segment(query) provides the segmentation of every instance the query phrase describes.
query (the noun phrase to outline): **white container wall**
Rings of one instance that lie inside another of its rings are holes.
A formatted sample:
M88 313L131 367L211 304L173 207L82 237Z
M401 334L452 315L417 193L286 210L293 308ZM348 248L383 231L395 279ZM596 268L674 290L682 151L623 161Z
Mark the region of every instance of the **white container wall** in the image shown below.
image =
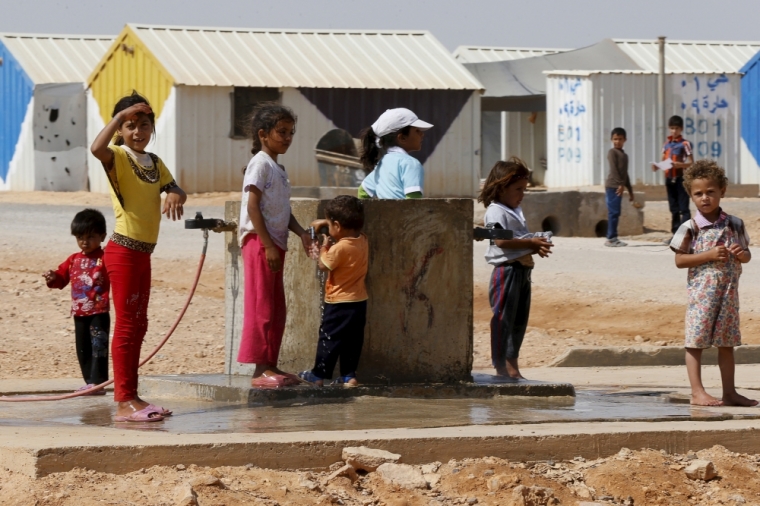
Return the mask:
M482 148L481 163L481 178L486 178L494 164L500 160L505 160L512 156L516 156L522 159L533 172L533 180L535 184L540 185L544 184L544 176L547 151L546 126L546 112L483 111L481 122L481 144Z
M161 117L174 118L176 129L167 126L164 132L158 131L158 143L166 143L167 149L176 147L176 167L166 160L167 165L174 174L178 184L192 192L238 191L242 189L243 171L251 156L251 141L246 139L237 139L229 137L232 127L232 87L184 86L175 86L171 94L176 93L176 109L168 99ZM157 126L162 122L158 119Z
M657 75L653 73L601 73L553 73L547 77L548 151L547 186L556 187L599 185L604 184L608 169L606 155L611 146L610 133L614 127L624 127L628 133L625 149L629 156L629 171L633 184L663 184L663 174L651 171L651 161L659 161L668 130L657 132ZM681 115L685 122L683 136L693 144L695 160L714 157L725 168L731 182L740 184L740 74L667 74L666 79L666 116ZM568 128L574 128L572 136L568 135Z
M547 147L548 153L547 166L544 181L548 187L586 186L594 184L593 169L593 118L592 114L593 84L590 79L573 76L547 77Z

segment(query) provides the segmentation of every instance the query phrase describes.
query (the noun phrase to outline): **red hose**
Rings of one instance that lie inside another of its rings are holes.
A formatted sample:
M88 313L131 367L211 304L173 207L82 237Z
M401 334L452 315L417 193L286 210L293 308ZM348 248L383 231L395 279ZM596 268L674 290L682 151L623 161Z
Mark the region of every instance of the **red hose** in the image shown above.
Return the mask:
M206 248L205 246L201 255L194 282L183 307L175 321L162 340L151 352L148 356L139 363L138 367L141 367L152 359L166 343L182 319L188 308L192 299L198 284L202 269L206 256ZM90 395L95 391L101 390L114 382L112 379L86 390L74 392L68 394L58 395L28 396L0 396L0 402L20 402L43 401L52 401L69 399L81 396Z

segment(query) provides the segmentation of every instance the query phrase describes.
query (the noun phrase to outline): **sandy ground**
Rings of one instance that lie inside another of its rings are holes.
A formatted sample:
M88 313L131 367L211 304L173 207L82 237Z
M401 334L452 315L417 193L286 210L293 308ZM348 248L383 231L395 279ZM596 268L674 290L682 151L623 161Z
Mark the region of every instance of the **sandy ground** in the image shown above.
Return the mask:
M153 467L122 476L78 469L35 480L0 469L0 493L4 505L69 506L88 506L106 504L164 505L183 504L181 498L194 494L198 504L205 506L282 505L411 506L478 505L575 505L582 501L603 501L598 504L621 505L755 505L760 503L760 481L756 480L760 456L732 453L719 445L696 454L678 455L652 450L632 451L625 448L610 458L586 461L581 458L566 462L538 462L518 463L491 457L415 466L418 471L426 472L429 488L409 489L385 482L378 472L360 475L353 481L348 477L339 477L325 484L329 472L270 471L251 466L241 467L199 468L195 466ZM710 460L717 471L717 477L707 482L687 478L685 468L695 459ZM532 494L539 501L514 500Z
M635 238L627 248L603 248L603 239L555 238L555 252L549 259L538 259L533 275L533 298L529 330L521 354L521 363L524 367L547 365L572 345L622 345L640 342L677 345L682 344L686 272L674 268L672 252L654 239L666 236L669 219L665 202L650 202L645 209L647 235ZM112 231L113 221L108 196L89 193L0 193L0 214L5 224L0 240L0 324L5 338L0 343L0 378L78 377L79 373L73 347L73 325L68 312L69 291L48 290L40 273L55 267L77 248L68 231L71 216L83 207L92 206L103 210ZM148 374L206 373L223 371L223 244L221 235L212 234L206 263L197 294L182 324L164 349L144 370ZM150 327L144 351L151 349L171 325L184 300L196 268L202 242L199 234L184 230L181 222L164 221L153 261L153 288L150 309ZM475 281L474 367L487 368L490 364L489 310L487 292L490 269L483 260L484 243L475 243L474 267ZM760 316L754 310L760 302L760 270L756 259L745 267L741 288L743 342L760 344ZM744 219L752 237L760 238L760 199L725 199L724 208ZM187 208L191 214L200 209L207 217L222 217L224 201L238 198L237 194L191 195Z

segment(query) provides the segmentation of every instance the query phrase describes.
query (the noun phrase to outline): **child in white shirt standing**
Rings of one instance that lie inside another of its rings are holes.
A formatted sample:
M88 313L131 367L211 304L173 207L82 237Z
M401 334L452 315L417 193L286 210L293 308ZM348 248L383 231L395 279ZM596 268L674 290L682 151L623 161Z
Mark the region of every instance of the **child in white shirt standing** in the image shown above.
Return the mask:
M243 257L245 292L242 336L237 361L256 365L251 384L256 388L278 388L300 383L299 377L279 370L277 364L286 322L286 309L283 279L283 265L290 230L298 235L307 253L311 247L311 237L300 225L292 214L290 204L290 183L284 167L276 162L279 155L286 153L292 141L295 130L296 116L290 109L276 103L259 103L254 110L251 126L253 141L252 157L245 171L240 218L239 237Z
M498 375L516 379L524 379L519 370L518 361L519 353L525 334L529 318L531 297L531 282L530 277L534 264L533 253L546 258L551 252L552 245L543 234L533 234L529 231L520 205L529 181L530 171L520 159L514 157L506 161L498 161L489 173L479 199L487 208L484 219L486 226L499 224L501 228L513 231L513 239L494 240L485 255L486 261L494 267L489 287L489 299L493 313L491 324L491 340L492 362Z

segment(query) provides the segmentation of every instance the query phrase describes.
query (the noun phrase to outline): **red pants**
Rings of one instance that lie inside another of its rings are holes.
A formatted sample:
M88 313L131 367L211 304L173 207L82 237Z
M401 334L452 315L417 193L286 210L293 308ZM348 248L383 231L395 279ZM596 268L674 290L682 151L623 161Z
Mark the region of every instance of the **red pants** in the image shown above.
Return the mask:
M130 401L137 397L138 375L138 367L142 343L148 327L147 312L150 294L151 280L151 258L149 253L140 252L109 242L105 248L104 261L111 285L111 297L115 310L115 321L111 352L114 374L114 400L118 402Z
M249 234L243 239L242 252L244 271L244 304L242 336L237 360L241 363L263 364L276 365L284 332L286 319L286 310L283 280L283 270L272 272L267 263L265 250L257 234ZM284 265L285 251L278 248L282 256Z

